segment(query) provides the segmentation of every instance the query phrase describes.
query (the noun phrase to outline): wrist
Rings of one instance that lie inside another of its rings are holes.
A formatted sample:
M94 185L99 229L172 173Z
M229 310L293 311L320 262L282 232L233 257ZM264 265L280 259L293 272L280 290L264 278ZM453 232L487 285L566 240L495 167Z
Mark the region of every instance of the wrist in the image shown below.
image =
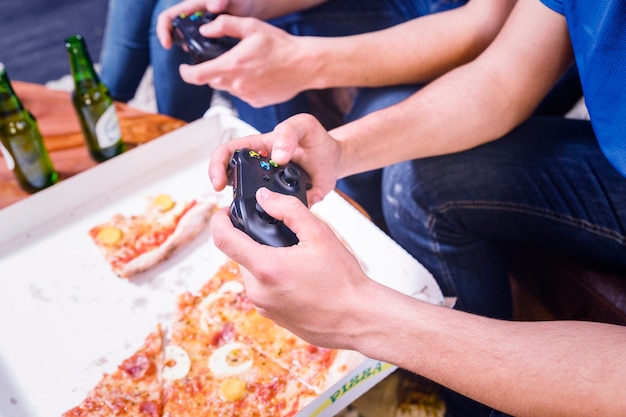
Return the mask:
M368 156L364 153L363 142L359 134L358 124L353 122L329 131L330 136L334 138L339 148L337 167L336 172L337 178L341 178L367 171L366 167Z
M332 55L325 39L321 37L307 36L294 37L299 42L298 51L302 51L302 55L298 56L295 67L299 75L299 79L300 91L325 89L332 86L332 71Z

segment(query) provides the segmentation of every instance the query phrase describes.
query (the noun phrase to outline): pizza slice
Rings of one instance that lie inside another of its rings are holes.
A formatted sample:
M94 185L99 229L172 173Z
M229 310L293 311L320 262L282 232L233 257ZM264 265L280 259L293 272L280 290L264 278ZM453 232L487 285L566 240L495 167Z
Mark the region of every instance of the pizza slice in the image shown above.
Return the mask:
M163 406L162 397L162 386L160 377L163 355L163 335L162 330L159 325L156 330L148 335L142 347L136 351L133 355L122 362L113 373L105 374L95 387L88 394L81 404L63 413L62 417L95 417L114 416L157 417L161 416Z
M163 416L167 417L198 416L293 416L314 398L315 392L285 369L262 354L254 342L238 337L236 326L227 320L228 312L224 311L225 317L210 324L202 324L203 312L199 307L207 297L221 292L231 299L236 292L238 282L233 274L233 263L229 263L221 269L211 281L197 294L186 293L180 296L169 340L165 349L165 362L163 370L165 404ZM215 292L205 293L208 288L213 288ZM247 300L240 298L241 302L251 305Z
M260 314L246 296L242 277L236 264L232 262L206 284L200 292L202 299L194 309L191 322L198 323L198 332L209 336L209 342L214 345L231 342L236 342L251 346L262 355L281 367L318 394L325 391L364 359L362 355L355 352L318 347L309 343Z
M131 215L116 214L107 221L90 228L89 234L114 272L120 277L129 278L154 266L168 258L175 250L191 241L202 231L217 208L216 200L208 198L203 200L181 201L174 201L168 194L162 194L150 199L143 213Z
M345 350L330 349L317 346L305 341L284 328L277 325L254 310L253 314L248 314L236 323L237 331L241 338L250 342L265 356L286 370L296 378L304 383L319 395L328 389L364 359L361 354Z
M245 288L240 278L222 282L221 286L204 297L197 307L197 318L201 333L210 334L212 343L217 344L224 342L237 342L252 346L263 355L271 360L284 369L293 373L310 387L319 393L323 392L329 384L327 371L332 365L339 351L315 346L307 342L260 314L251 302L245 295Z
M229 342L217 347L208 345L198 350L189 345L186 339L168 344L164 377L164 417L221 416L293 416L314 398L316 393L281 367L262 355L251 346L240 342Z

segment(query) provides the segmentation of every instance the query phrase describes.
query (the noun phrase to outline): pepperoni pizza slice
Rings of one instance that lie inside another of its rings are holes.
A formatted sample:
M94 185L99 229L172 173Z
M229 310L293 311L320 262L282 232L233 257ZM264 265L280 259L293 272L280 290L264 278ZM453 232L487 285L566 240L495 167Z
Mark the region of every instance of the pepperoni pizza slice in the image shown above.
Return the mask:
M212 335L216 341L226 340L239 342L252 346L265 357L278 365L319 394L326 390L364 358L360 354L353 352L322 348L309 343L260 314L246 296L242 278L236 264L232 263L226 279L216 279L226 275L223 269L201 291L205 296L195 309L201 332Z
M238 336L238 324L229 320L233 315L223 310L224 317L216 320L208 325L203 322L205 314L199 307L207 297L218 294L217 299L222 299L221 294L232 300L236 300L235 294L239 294L239 282L232 273L238 269L230 262L198 294L185 293L180 297L176 317L171 329L171 336L165 351L165 363L163 371L165 404L163 416L169 417L196 416L293 416L316 396L315 392L285 369L258 350L255 341ZM245 309L251 308L250 302L238 297ZM216 290L207 294L208 287Z
M97 385L89 392L81 404L63 413L62 417L103 417L107 416L134 417L160 417L163 408L162 395L162 387L160 375L162 364L163 333L159 325L156 330L148 335L143 346L130 357L123 361L114 372L104 375Z

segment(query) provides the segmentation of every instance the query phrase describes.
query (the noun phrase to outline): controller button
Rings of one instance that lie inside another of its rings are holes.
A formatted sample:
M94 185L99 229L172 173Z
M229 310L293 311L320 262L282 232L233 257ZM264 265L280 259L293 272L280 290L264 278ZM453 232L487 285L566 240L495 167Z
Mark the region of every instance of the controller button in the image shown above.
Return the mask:
M255 151L251 150L250 152L249 150L249 156L252 158L259 159L260 157L259 153L258 153Z
M269 182L271 179L268 175L264 174L262 177L263 180Z
M258 153L261 156L265 158L269 157L267 152L263 150L259 150Z
M264 160L260 161L260 166L265 170L269 171L271 168L270 164L266 161L262 161Z
M289 167L286 167L283 173L283 177L282 177L285 183L290 186L297 186L298 182L299 179L301 175L300 171L296 168L292 166L287 166Z
M274 167L274 168L278 168L279 165L275 162L273 160L269 160L270 165Z

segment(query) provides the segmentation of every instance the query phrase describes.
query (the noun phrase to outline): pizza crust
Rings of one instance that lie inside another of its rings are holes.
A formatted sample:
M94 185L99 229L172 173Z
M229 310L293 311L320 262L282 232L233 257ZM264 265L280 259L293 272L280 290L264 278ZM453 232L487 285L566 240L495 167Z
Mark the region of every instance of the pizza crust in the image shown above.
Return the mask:
M129 278L147 270L169 258L178 248L188 243L192 240L204 229L211 217L217 208L216 198L208 198L199 201L181 217L175 230L162 244L146 253L142 254L125 264L117 265L113 267L114 272L121 277L125 278Z

